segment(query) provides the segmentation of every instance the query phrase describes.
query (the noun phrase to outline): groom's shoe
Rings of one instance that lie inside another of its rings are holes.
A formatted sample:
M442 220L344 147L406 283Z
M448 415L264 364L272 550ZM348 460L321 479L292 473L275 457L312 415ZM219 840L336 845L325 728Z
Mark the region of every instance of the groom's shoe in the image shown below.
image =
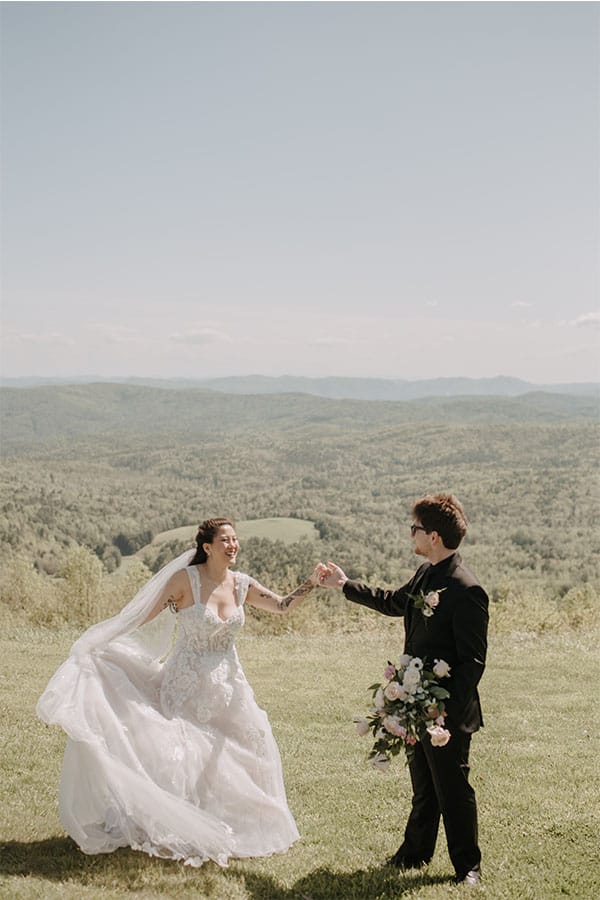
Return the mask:
M481 873L478 867L467 872L465 875L456 875L456 882L472 886L479 886L481 883Z
M398 852L386 861L386 865L401 869L401 870L418 869L427 865L429 861L427 860L421 860L410 857L404 856Z

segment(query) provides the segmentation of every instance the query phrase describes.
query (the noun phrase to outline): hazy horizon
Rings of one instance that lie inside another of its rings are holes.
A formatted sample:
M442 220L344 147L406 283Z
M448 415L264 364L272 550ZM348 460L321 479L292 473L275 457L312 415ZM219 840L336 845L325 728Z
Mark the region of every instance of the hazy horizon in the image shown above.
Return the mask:
M193 381L204 382L214 380L241 379L303 379L316 381L323 380L344 380L404 382L417 385L422 382L439 381L473 381L477 382L498 381L521 381L525 384L543 386L560 384L565 385L600 384L600 380L552 382L548 381L541 382L501 373L496 375L479 377L463 375L445 376L434 376L430 378L404 376L396 378L392 376L366 376L344 375L333 373L325 376L282 374L276 375L254 372L242 375L228 374L213 376L173 375L165 376L161 375L115 374L91 373L68 373L64 375L44 375L37 373L30 373L14 376L0 375L0 384L12 381L90 381L150 380L163 381Z
M203 378L251 375L406 379L515 377L537 384L597 382L600 369L598 116L599 4L572 3L106 3L3 3L2 8L2 375L8 377Z

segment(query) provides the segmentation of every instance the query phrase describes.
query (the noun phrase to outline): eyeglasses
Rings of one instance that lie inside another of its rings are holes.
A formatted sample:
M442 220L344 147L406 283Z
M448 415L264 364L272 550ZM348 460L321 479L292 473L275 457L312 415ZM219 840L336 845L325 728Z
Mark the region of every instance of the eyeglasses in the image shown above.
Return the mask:
M410 527L410 532L412 537L414 537L415 536L417 531L421 530L425 532L426 533L428 533L426 528L422 526L413 524Z

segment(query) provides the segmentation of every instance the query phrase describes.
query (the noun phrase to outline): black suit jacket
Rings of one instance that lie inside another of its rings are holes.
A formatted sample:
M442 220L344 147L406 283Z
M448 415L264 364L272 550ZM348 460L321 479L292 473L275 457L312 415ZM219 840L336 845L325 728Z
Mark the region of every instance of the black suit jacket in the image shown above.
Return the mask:
M487 647L488 597L476 578L463 563L459 554L455 553L435 566L428 562L421 566L407 584L396 590L373 588L350 579L344 584L343 591L347 599L390 616L404 617L405 631L405 653L429 660L444 659L451 667L451 675L441 683L450 691L450 698L446 702L448 728L470 733L477 731L483 722L477 686L484 671ZM432 616L426 618L409 597L421 592L441 591L439 603Z

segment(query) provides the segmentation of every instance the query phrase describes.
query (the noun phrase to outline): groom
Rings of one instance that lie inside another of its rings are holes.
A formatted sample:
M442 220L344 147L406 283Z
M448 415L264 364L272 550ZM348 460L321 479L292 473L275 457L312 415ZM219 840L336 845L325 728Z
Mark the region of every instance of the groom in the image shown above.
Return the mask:
M487 643L488 597L473 574L463 564L457 549L466 532L466 520L463 508L457 498L450 494L426 495L414 504L410 529L415 553L426 560L407 584L396 590L373 588L349 579L337 565L328 562L329 572L320 578L323 585L342 589L346 598L389 616L403 616L405 627L405 654L430 660L443 659L451 666L450 679L445 682L451 696L446 702L447 718L444 726L451 732L451 740L443 747L433 747L428 734L416 745L409 766L413 792L412 805L402 845L388 863L401 869L418 868L428 863L433 856L441 814L445 830L449 854L456 872L456 882L479 885L481 855L478 843L476 797L468 780L470 735L483 725L477 687L484 670ZM414 596L426 595L437 591L437 604L426 617L414 604Z

